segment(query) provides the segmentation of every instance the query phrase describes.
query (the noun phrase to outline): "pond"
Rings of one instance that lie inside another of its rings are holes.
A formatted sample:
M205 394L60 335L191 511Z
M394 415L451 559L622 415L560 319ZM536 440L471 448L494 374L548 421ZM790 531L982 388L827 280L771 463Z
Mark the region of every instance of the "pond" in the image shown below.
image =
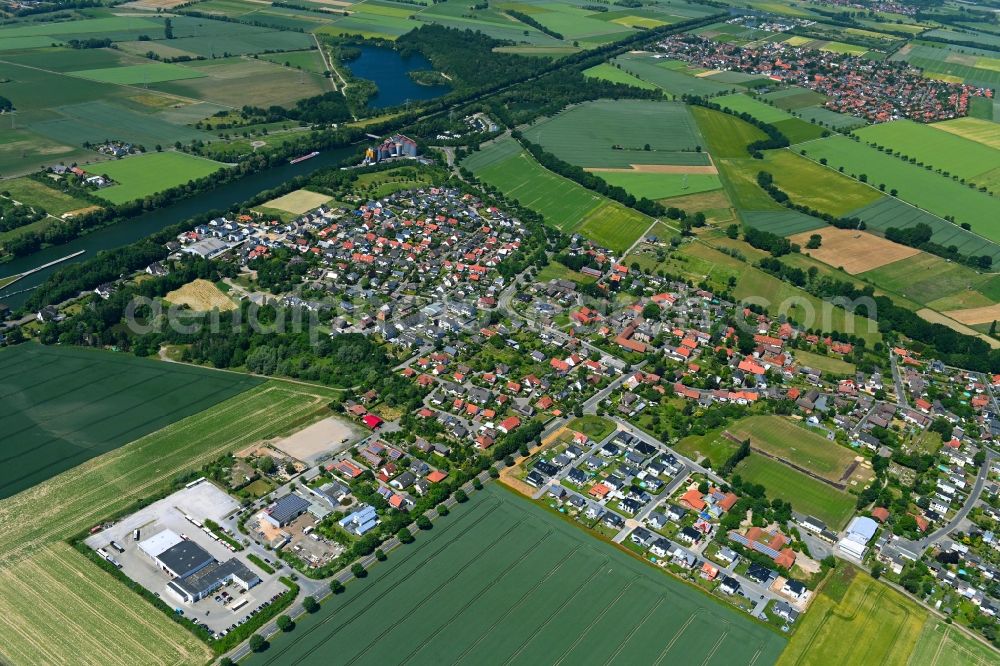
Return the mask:
M354 76L372 81L378 86L378 93L368 101L369 108L383 108L403 104L410 100L429 100L442 96L451 90L448 85L419 85L409 77L408 72L423 70L432 70L433 66L427 58L420 54L414 54L406 58L394 49L364 45L360 47L361 55L347 65Z

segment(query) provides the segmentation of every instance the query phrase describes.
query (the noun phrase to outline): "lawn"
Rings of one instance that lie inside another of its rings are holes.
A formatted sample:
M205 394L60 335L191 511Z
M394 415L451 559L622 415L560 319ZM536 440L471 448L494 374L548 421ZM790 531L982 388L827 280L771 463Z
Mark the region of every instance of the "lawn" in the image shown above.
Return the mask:
M608 663L616 659L628 664L703 663L723 653L726 663L772 664L786 643L782 637L693 588L598 540L552 513L491 484L397 555L393 552L386 563L374 566L366 579L349 583L346 592L326 601L318 613L302 618L292 635L275 637L269 649L246 660L249 665L308 663L502 663L545 664Z
M727 430L741 440L747 437L751 438L751 446L835 482L839 481L847 467L853 462L855 455L852 451L834 442L783 417L777 416L752 416L743 419L730 426Z
M23 654L31 657L26 663L79 663L81 654L93 654L95 663L126 666L153 661L141 650L122 656L119 644L131 646L136 639L166 663L200 665L208 662L208 651L177 625L122 588L77 553L58 554L68 548L62 542L147 497L170 488L174 479L228 453L261 441L286 435L331 413L327 404L339 395L332 390L272 380L173 423L37 485L28 492L0 501L0 571L0 622L5 638L0 647L0 660L21 663ZM49 585L60 585L73 591L49 596ZM114 637L113 645L96 645L96 637ZM66 561L65 568L52 567L53 556ZM111 597L92 589L94 580ZM172 372L172 365L154 365L166 373ZM187 391L198 391L190 381L182 387ZM55 581L42 586L37 581L51 577ZM52 599L58 599L58 609L52 610Z
M125 355L87 349L24 344L0 351L0 389L4 392L6 408L0 418L0 429L9 435L4 450L5 471L0 476L0 497L8 497L75 466L248 389L260 382L255 378L178 365L170 365Z
M626 249L645 232L651 223L650 219L635 211L605 198L543 168L513 139L505 138L489 145L465 159L463 165L484 181L502 190L505 195L542 214L546 222L568 233L580 232L608 248L621 252Z
M817 596L807 614L799 620L801 624L778 661L779 666L802 666L836 664L843 666L865 666L869 664L879 664L883 666L906 666L910 662L911 653L921 638L921 633L929 613L910 599L863 573L857 573L842 599L836 600L824 591ZM851 566L841 561L840 567Z
M954 215L958 223L967 222L971 224L973 231L993 241L1000 241L1000 226L994 224L1000 214L1000 200L978 191L942 175L896 158L842 136L835 136L809 143L807 156L815 160L826 159L829 167L835 170L842 166L846 174L860 178L863 174L872 185L885 184L886 191L896 189L900 198L940 216Z
M600 441L615 431L615 424L608 420L598 416L588 415L575 418L565 427L587 435L591 439L595 441Z
M224 164L184 153L169 151L158 153L153 153L102 164L94 170L99 174L108 176L118 184L96 191L97 196L116 204L139 199L211 174L224 167Z
M734 472L745 481L761 485L765 488L768 497L789 502L795 511L819 518L834 529L839 531L855 511L855 500L853 496L840 491L825 483L814 479L783 464L759 454L751 454L738 465Z
M577 105L536 123L524 132L525 137L566 161L582 167L626 168L638 164L663 165L709 165L707 155L699 151L703 141L696 123L685 105L666 101L628 100L598 100Z
M706 458L710 461L713 468L718 469L739 449L739 445L723 435L721 429L710 431L703 435L690 435L679 440L673 447L676 451L689 458L696 461Z
M553 279L561 279L570 280L582 284L587 284L595 282L598 278L575 271L564 265L555 261L550 261L546 266L539 271L535 279L538 282L547 282Z
M835 357L820 354L802 350L796 350L794 353L796 360L802 365L838 376L853 376L855 372L856 368L854 364Z
M955 174L972 182L981 182L979 176L1000 167L1000 150L946 131L941 131L934 125L922 124L907 120L899 120L867 127L853 132L865 142L877 144L951 174Z

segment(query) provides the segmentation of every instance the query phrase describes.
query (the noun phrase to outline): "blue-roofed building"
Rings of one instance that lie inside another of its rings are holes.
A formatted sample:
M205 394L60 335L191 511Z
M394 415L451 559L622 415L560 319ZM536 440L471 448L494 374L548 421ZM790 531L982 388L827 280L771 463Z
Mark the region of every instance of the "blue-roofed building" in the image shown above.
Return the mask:
M309 501L298 495L294 494L290 494L281 498L271 505L268 511L267 516L268 521L277 527L283 527L307 511L310 505Z
M339 521L339 525L347 531L359 536L363 535L378 525L379 521L376 511L372 506L366 505L347 516Z

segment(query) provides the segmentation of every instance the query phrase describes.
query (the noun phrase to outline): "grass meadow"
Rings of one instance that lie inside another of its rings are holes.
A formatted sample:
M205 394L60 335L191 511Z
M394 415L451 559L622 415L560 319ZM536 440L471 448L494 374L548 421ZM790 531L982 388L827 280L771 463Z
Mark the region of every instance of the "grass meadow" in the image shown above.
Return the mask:
M727 158L746 158L750 156L745 147L750 143L767 138L765 134L758 128L738 118L722 112L702 107L691 107L691 112L698 124L707 143L709 153L716 159Z
M347 591L328 600L316 614L302 618L292 636L276 637L267 651L252 656L245 662L251 666L294 663L313 658L330 664L369 663L498 663L509 661L528 664L603 663L618 659L625 663L701 663L720 653L731 663L772 663L786 643L783 638L717 601L600 541L551 512L491 484L417 541L373 568L366 579L348 584Z
M751 416L737 422L728 428L729 432L741 440L750 437L752 447L806 469L815 474L836 482L855 457L855 453L816 433L779 416Z

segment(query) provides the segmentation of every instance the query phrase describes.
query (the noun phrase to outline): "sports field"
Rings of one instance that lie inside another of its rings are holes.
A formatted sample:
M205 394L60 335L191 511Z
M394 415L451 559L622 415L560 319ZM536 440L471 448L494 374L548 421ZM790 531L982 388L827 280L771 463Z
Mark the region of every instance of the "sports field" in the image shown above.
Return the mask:
M482 180L502 190L505 195L542 214L546 222L569 233L580 232L606 247L620 251L625 250L649 228L652 220L633 210L605 198L543 168L512 139L506 138L495 142L468 157L462 164Z
M260 383L256 378L178 365L170 365L127 355L80 348L23 344L0 351L0 389L5 407L0 417L0 430L6 434L0 474L0 497L8 497L99 455L240 393Z
M783 417L777 416L751 416L738 421L729 427L728 431L739 439L750 438L752 447L808 470L812 473L835 482L840 481L849 465L854 461L855 455L852 451L834 442Z
M524 132L525 137L566 161L581 167L627 168L636 164L677 165L709 165L708 155L698 149L704 144L698 128L685 104L639 100L599 100L572 107L535 124Z
M1000 240L1000 227L995 221L1000 218L1000 200L978 191L942 175L886 154L843 136L834 136L807 144L807 156L815 160L826 158L828 166L835 170L842 166L847 174L856 177L865 175L871 185L885 184L886 190L896 189L900 198L940 216L953 215L958 223L967 222L971 224L973 231L995 241Z
M327 601L318 613L301 619L292 635L275 637L269 650L249 658L246 664L348 664L352 663L433 664L596 664L713 663L770 665L785 645L783 638L732 609L601 542L543 509L491 484L416 542L372 569L367 579L348 584L346 592Z
M102 164L95 169L99 174L109 176L118 184L96 191L98 196L113 203L122 203L138 199L213 173L226 166L221 163L180 152L169 151L158 153L149 153Z
M768 497L789 502L795 511L820 518L834 529L840 530L855 511L855 499L853 495L840 491L825 483L814 479L783 464L760 454L752 453L737 466L734 472L744 480L764 486Z
M0 644L0 661L38 665L90 663L111 666L133 666L138 663L205 664L211 655L189 634L61 542L141 499L169 488L173 479L225 454L263 440L283 436L330 414L328 403L339 395L327 389L271 380L63 473L16 496L0 501L0 600L0 628L5 638ZM95 637L103 637L105 645L95 645Z
M884 146L925 164L982 185L989 185L984 180L992 170L1000 168L1000 151L988 146L963 137L958 134L939 130L936 125L922 124L907 120L899 120L887 123L882 123L863 128L853 132L865 142Z
M844 590L842 583L832 587L829 580L816 598L778 662L779 666L800 666L837 664L843 666L866 666L870 664L885 666L906 666L919 639L929 613L914 602L864 573L858 572ZM839 568L851 566L841 561L833 579L842 574ZM931 662L913 662L914 666Z

